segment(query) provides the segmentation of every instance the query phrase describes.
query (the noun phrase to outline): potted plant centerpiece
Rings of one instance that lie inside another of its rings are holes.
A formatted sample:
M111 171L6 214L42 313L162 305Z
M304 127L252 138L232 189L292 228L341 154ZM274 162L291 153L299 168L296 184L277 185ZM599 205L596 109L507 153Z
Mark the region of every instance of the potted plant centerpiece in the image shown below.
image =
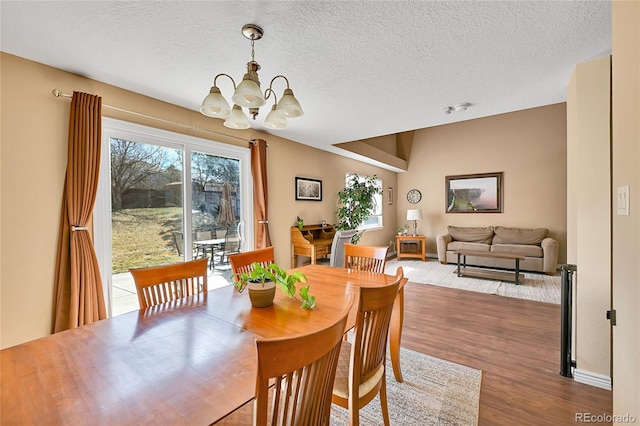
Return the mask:
M315 298L309 294L309 286L302 287L296 296L296 282L306 283L307 279L305 275L299 271L294 271L290 274L278 265L274 263L264 266L256 262L252 264L253 270L250 272L237 274L235 275L233 284L237 291L241 292L248 288L249 296L253 307L265 307L272 306L277 284L290 297L300 302L302 308L313 309L316 303Z

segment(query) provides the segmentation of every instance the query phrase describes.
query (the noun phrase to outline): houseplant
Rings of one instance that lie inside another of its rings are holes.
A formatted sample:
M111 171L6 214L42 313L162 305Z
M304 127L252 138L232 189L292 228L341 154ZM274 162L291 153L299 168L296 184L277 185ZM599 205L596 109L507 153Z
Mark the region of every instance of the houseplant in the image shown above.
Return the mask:
M275 289L276 283L290 297L300 302L302 308L313 309L316 303L315 297L309 294L309 286L301 287L296 297L296 282L306 283L307 279L305 275L299 271L294 271L290 274L278 265L274 263L264 266L256 262L252 264L253 269L251 272L235 274L233 284L238 292L242 292L245 288L249 288L249 296L254 307L264 307L272 305L275 294Z
M376 206L375 196L383 192L377 181L377 175L362 177L356 174L349 176L346 187L338 192L338 208L337 213L339 224L335 227L339 230L346 230L357 229L370 217L372 212ZM353 236L352 243L356 244L360 238L361 232Z
M298 216L297 217L297 227L302 231L304 224L303 219Z

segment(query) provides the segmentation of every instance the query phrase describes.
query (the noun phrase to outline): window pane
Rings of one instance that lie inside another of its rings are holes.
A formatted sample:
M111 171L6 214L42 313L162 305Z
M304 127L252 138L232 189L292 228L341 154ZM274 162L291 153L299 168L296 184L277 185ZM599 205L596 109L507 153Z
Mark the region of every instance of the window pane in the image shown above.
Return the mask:
M238 159L229 158L198 152L193 152L191 158L192 198L191 219L192 237L193 241L230 238L227 234L237 234L237 226L240 221L240 163ZM219 244L203 246L205 251L199 254L208 256L213 264L226 262L225 241Z
M127 272L131 268L151 266L178 262L184 258L182 242L183 221L182 208L182 154L180 150L120 139L110 138L111 183L112 263L112 274Z

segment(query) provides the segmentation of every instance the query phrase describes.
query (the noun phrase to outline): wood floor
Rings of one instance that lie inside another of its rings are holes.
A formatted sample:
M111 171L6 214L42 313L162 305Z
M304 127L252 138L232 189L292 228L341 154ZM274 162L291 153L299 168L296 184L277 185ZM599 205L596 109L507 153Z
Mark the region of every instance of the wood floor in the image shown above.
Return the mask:
M512 298L414 283L409 282L405 287L405 320L401 346L483 371L478 425L574 425L576 413L612 414L612 392L580 383L560 375L560 306Z

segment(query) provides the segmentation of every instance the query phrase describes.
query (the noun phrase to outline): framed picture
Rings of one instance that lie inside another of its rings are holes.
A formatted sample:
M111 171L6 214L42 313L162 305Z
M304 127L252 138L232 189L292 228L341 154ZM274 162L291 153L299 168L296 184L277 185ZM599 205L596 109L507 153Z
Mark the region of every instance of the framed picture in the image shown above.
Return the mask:
M446 213L502 213L502 182L503 172L493 173L474 174L450 176L445 176L445 188L446 200L445 209Z
M295 177L295 200L314 201L322 201L322 181L320 180L300 177Z
M393 188L389 187L388 188L387 193L388 199L388 203L389 205L393 205Z

